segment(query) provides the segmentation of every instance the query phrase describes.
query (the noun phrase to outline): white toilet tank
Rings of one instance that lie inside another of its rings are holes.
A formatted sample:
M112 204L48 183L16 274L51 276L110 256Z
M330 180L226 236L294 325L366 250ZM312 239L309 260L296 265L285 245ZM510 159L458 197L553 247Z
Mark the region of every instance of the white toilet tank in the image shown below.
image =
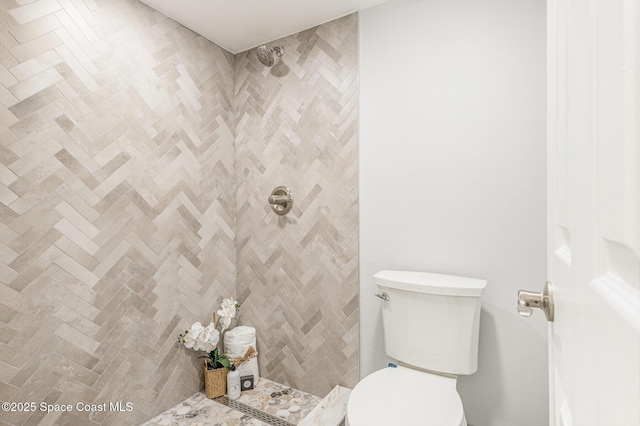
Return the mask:
M381 293L388 293L389 300L381 302L386 353L400 362L426 370L457 375L473 374L477 369L480 309L482 292L486 285L486 280L419 272L395 271L381 271L374 275L374 281Z

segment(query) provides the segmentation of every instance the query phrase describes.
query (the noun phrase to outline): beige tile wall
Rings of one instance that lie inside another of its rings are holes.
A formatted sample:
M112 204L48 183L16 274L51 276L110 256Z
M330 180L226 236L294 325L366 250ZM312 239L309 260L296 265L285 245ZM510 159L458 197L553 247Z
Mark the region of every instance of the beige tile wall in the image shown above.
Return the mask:
M243 304L241 321L255 326L258 330L261 374L323 397L336 383L352 387L358 380L358 238L357 19L355 14L285 38L269 45L283 44L287 53L270 70L259 63L253 50L237 55L235 65L236 138L238 190L237 241L238 295ZM287 216L277 217L270 209L266 201L273 188L279 185L289 186L295 195L294 208Z
M243 305L240 321L258 327L262 374L322 396L336 384L351 386L358 380L357 234L357 122L356 15L343 18L281 40L288 51L282 61L269 70L258 63L252 51L234 56L135 0L1 0L0 13L0 400L57 404L133 402L131 413L2 413L0 424L136 424L194 393L202 383L192 355L174 345L176 334L195 320L204 321L223 296L237 294ZM272 188L281 184L289 185L296 195L295 209L286 217L275 217L265 201Z
M176 346L177 333L196 320L205 321L221 297L235 294L235 190L233 118L233 56L136 0L0 0L0 401L70 404L123 401L133 403L133 412L0 413L0 424L137 424L193 394L201 386L201 375L189 353Z

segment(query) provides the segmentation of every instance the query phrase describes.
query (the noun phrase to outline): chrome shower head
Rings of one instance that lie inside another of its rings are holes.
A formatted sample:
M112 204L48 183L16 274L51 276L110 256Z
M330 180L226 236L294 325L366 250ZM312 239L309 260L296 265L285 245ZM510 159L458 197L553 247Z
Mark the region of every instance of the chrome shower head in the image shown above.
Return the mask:
M257 48L257 56L260 62L265 66L270 67L274 65L274 52L277 57L281 57L284 53L284 46L277 46L269 49L266 45L262 45Z

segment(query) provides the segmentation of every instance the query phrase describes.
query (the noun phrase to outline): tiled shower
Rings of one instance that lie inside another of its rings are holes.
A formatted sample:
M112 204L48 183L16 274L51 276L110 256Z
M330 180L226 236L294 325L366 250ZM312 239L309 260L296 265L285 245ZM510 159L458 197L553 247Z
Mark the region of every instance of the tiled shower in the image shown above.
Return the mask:
M253 50L235 56L236 169L238 186L237 199L237 231L238 299L244 301L242 317L256 328L261 339L260 362L268 378L323 396L337 384L353 387L358 380L359 311L358 304L358 150L357 16L354 14L270 43L285 46L286 56L269 70L259 63ZM279 185L291 186L295 198L292 212L284 216L276 216L265 201L273 189Z
M247 52L235 56L136 0L6 0L0 4L0 281L0 401L43 401L53 404L131 402L135 410L118 412L3 413L2 424L138 424L194 394L201 387L202 374L195 356L176 345L176 336L194 321L206 321L223 297L235 296L242 304L240 322L258 329L260 365L267 377L321 396L337 384L352 386L358 379L358 250L356 17L349 16L280 40L288 49L285 60L268 70ZM273 215L265 199L277 185L291 186L296 198L293 212L284 218Z

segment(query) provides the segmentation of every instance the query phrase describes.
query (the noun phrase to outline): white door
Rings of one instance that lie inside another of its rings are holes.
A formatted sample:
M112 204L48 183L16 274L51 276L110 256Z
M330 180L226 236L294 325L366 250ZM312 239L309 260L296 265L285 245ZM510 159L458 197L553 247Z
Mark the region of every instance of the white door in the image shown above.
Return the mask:
M550 387L550 423L560 425L640 425L640 97L640 2L636 0L548 0L548 255L549 275L555 286L555 318L549 327Z

